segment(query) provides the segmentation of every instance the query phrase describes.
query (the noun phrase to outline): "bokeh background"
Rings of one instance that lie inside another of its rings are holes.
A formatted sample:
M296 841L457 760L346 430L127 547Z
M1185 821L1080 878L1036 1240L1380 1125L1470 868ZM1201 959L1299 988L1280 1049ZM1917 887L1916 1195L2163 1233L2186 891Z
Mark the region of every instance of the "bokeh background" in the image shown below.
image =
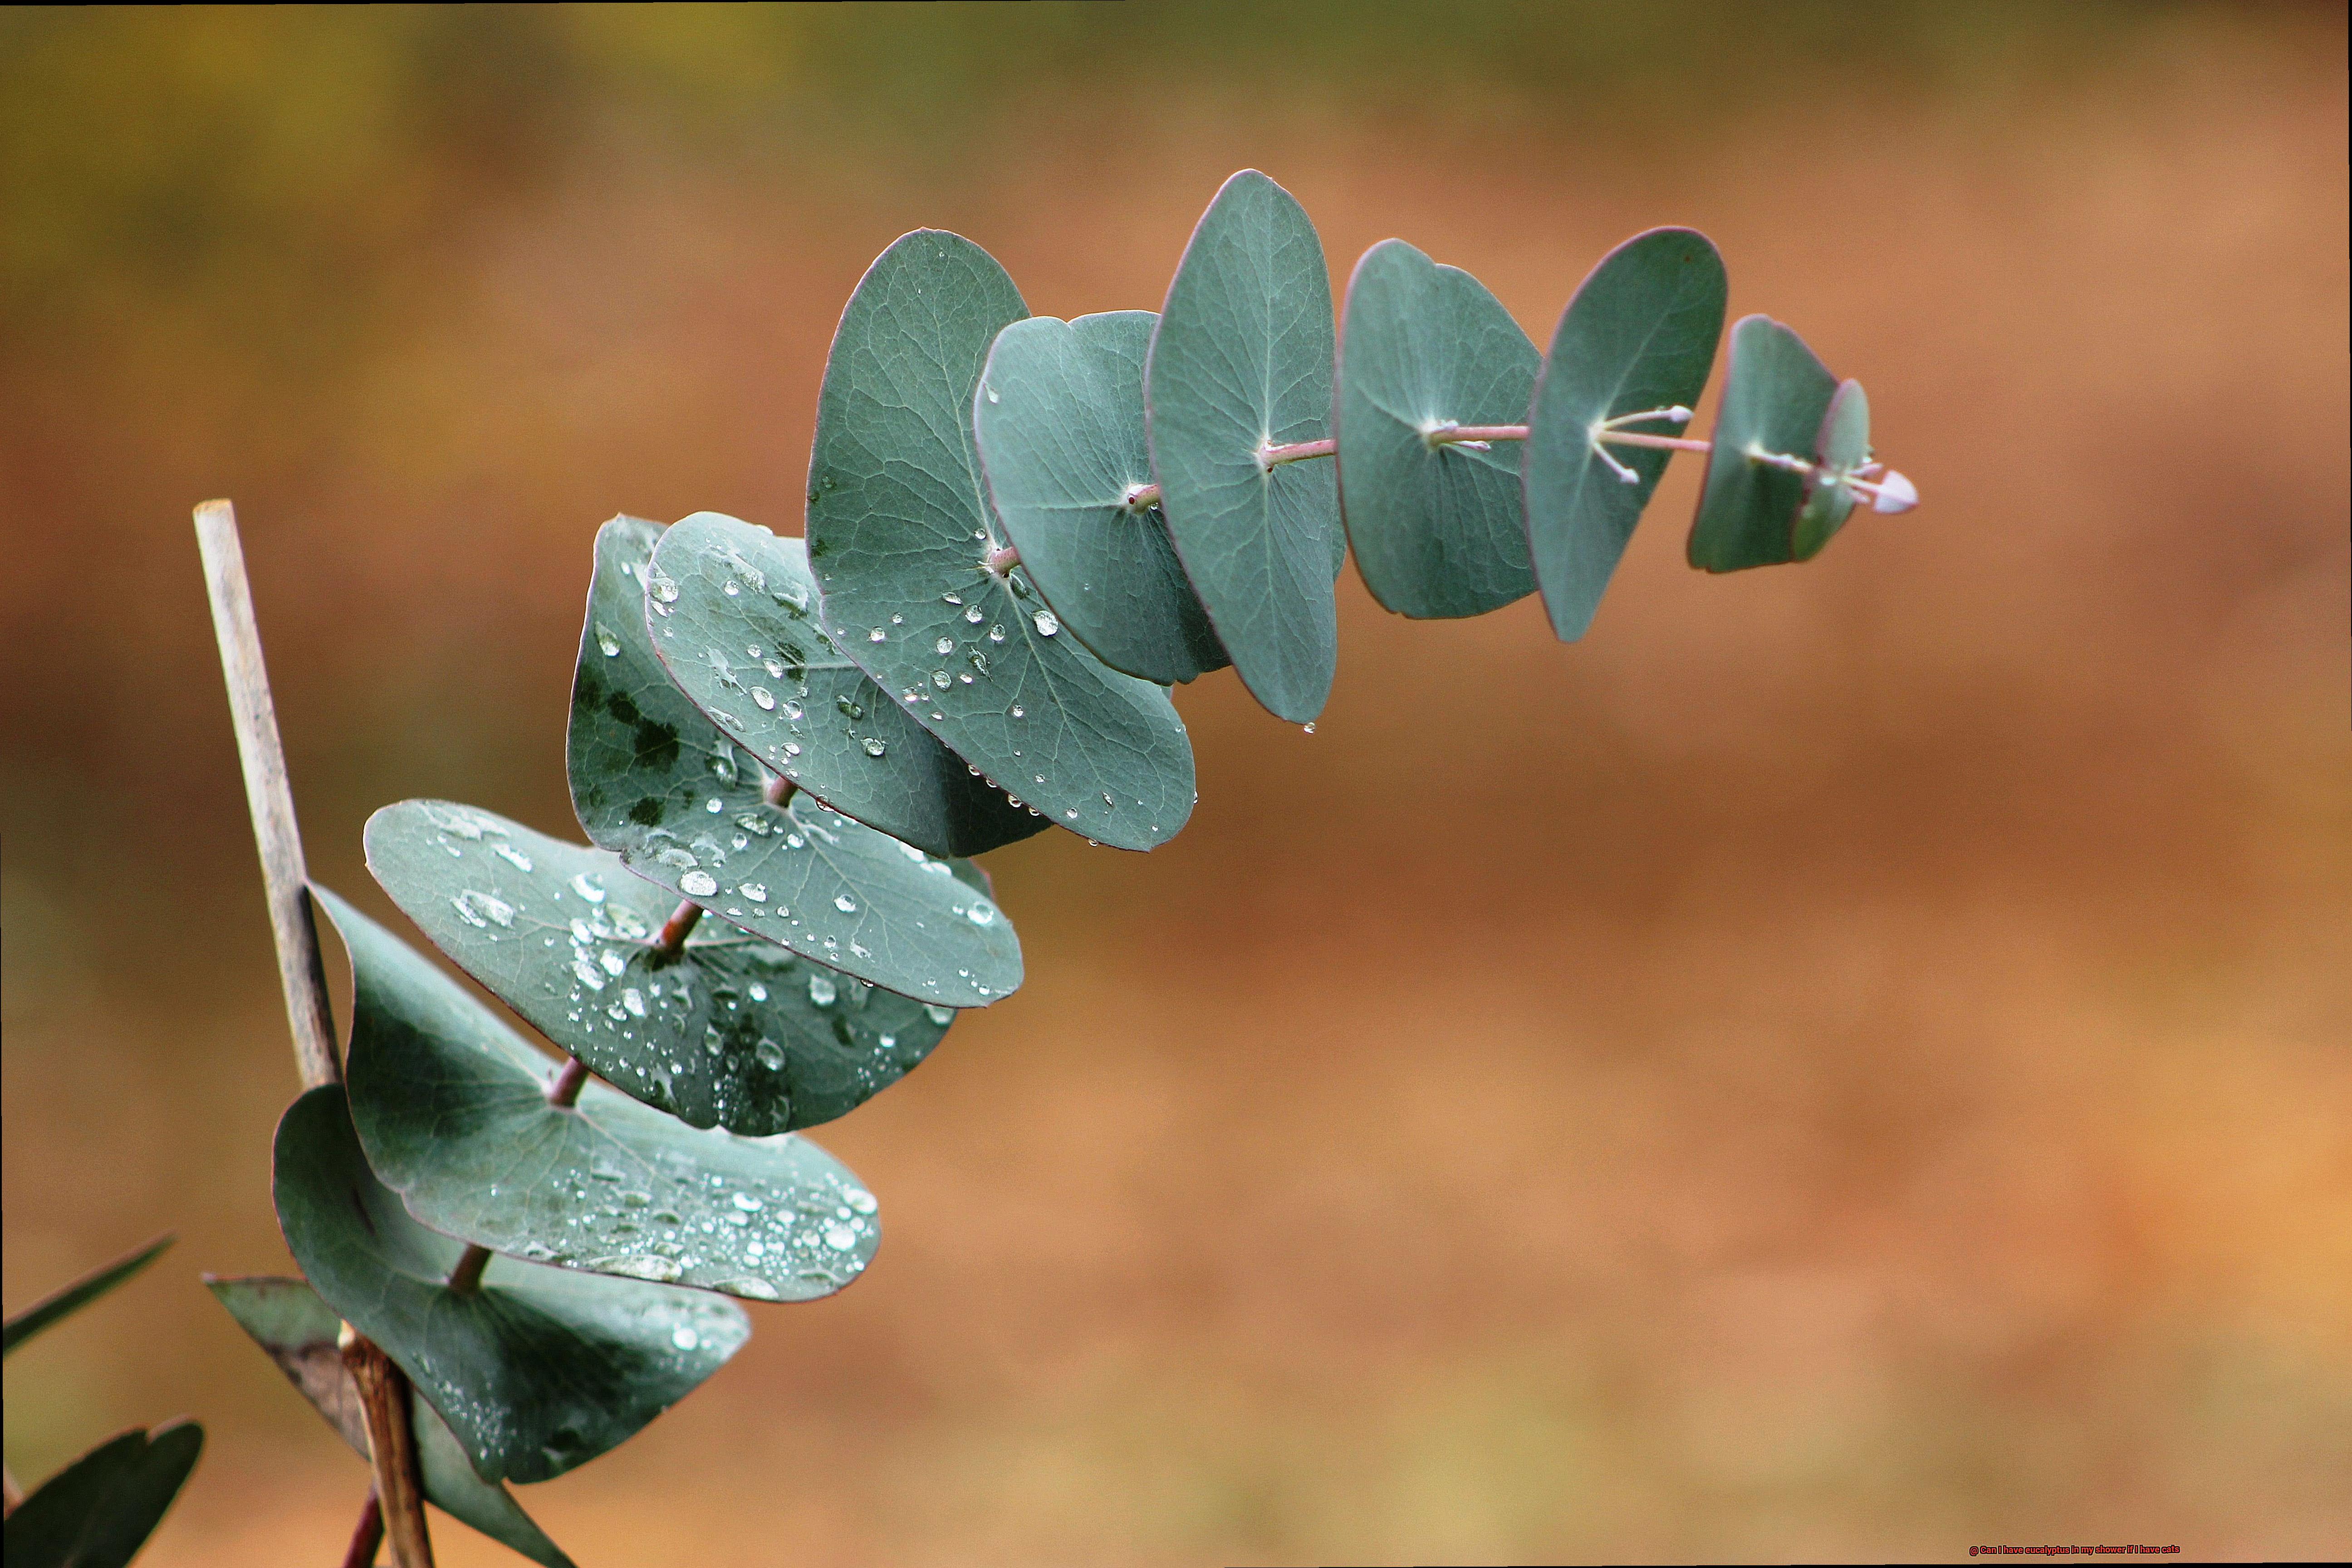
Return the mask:
M6 1364L7 1458L30 1481L121 1426L191 1412L209 1425L206 1458L145 1561L158 1566L333 1561L366 1479L194 1280L289 1267L268 1201L268 1134L295 1085L188 513L212 495L237 500L315 872L388 916L358 856L365 814L397 797L449 795L568 833L562 723L594 526L715 508L795 532L815 394L834 321L867 258L908 227L952 226L991 247L1044 314L1157 305L1192 220L1231 169L1269 170L1318 221L1335 277L1390 234L1479 274L1538 339L1605 247L1657 222L1705 226L1729 258L1734 311L1769 310L1872 388L1880 446L1928 498L1913 517L1859 520L1816 565L1705 579L1680 562L1696 468L1674 468L1586 643L1556 645L1532 601L1467 625L1397 621L1344 576L1339 684L1313 736L1264 716L1227 674L1182 691L1202 793L1190 830L1147 858L1047 837L991 858L1033 976L899 1088L818 1135L882 1195L888 1238L871 1277L822 1305L765 1310L737 1363L628 1447L523 1500L583 1563L1006 1564L1933 1556L2000 1542L2177 1542L2192 1558L2352 1552L2352 741L2348 741L2345 15L2338 5L1253 5L1172 6L751 10L17 11L0 17L0 497L5 497L5 1292L11 1306L166 1227L183 1239L157 1269ZM450 1524L445 1563L499 1560Z

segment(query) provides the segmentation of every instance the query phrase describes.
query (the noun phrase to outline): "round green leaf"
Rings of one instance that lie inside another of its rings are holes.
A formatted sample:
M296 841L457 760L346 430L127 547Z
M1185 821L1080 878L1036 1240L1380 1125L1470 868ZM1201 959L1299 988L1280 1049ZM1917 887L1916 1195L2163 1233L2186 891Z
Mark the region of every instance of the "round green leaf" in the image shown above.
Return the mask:
M995 513L1029 578L1065 627L1113 669L1165 685L1184 682L1229 663L1168 539L1164 518L1156 507L1131 508L1126 497L1153 482L1144 426L1142 372L1156 316L1130 310L1074 319L1028 318L1003 329L989 353L973 412L977 445Z
M340 1085L328 1085L299 1097L279 1121L274 1150L275 1203L285 1239L306 1277L330 1309L383 1350L446 1421L483 1480L550 1479L615 1447L705 1380L749 1338L749 1321L734 1303L707 1292L493 1258L476 1290L454 1292L444 1282L464 1251L460 1244L415 1222L369 1168Z
M1524 596L1535 587L1522 514L1518 454L1507 445L1487 448L1428 439L1447 426L1515 425L1526 420L1539 360L1536 349L1496 299L1467 271L1437 263L1400 239L1374 245L1359 261L1348 287L1338 369L1338 480L1348 538L1366 585L1385 608L1416 618L1462 617L1486 613Z
M1860 382L1849 379L1841 384L1830 403L1813 447L1816 473L1807 479L1804 501L1797 516L1793 556L1799 562L1811 560L1841 529L1855 507L1856 495L1843 481L1870 460L1869 411L1866 395Z
M720 1131L698 1131L592 1080L573 1108L547 1103L548 1062L426 958L324 889L317 891L352 957L355 994L347 1073L352 1115L373 1173L422 1224L479 1247L565 1268L689 1285L761 1300L808 1300L835 1292L864 1270L879 1241L874 1199L835 1158L795 1134L752 1140Z
M839 812L937 855L972 855L1032 836L1048 826L1040 816L1013 804L893 703L823 632L804 543L715 512L688 517L661 533L649 565L645 605L655 648L674 681L727 735L776 773Z
M714 921L698 924L679 953L664 954L656 942L672 901L605 852L562 842L483 812L446 803L410 801L381 809L366 824L367 864L386 892L445 953L541 1032L624 1092L701 1129L717 1125L758 1137L830 1121L897 1080L931 1051L954 1016L950 1010L885 992Z
M1523 463L1527 526L1531 556L1555 633L1564 642L1582 637L1672 455L1670 450L1611 445L1609 455L1638 478L1631 484L1593 448L1592 431L1601 421L1650 409L1694 405L1704 389L1723 329L1728 284L1718 251L1703 234L1668 226L1637 235L1607 255L1580 285L1559 323L1536 388ZM1635 433L1680 436L1684 426L1662 419L1622 426Z
M350 1447L364 1458L370 1452L362 1408L338 1347L341 1320L303 1280L264 1277L225 1279L207 1277L205 1283L232 1316ZM411 1392L411 1424L425 1498L450 1515L547 1568L572 1568L572 1561L530 1519L503 1484L486 1482L475 1474L457 1440L433 1406Z
M575 679L569 741L569 775L576 812L592 842L618 854L629 870L757 935L894 992L951 1007L982 1005L1017 988L1023 973L1017 937L992 903L954 877L950 865L825 807L813 796L795 795L782 809L767 805L758 761L736 747L669 679L646 630L641 580L659 529L638 520L615 519L598 533L595 573Z
M1296 723L1312 721L1327 701L1338 660L1335 584L1346 550L1332 464L1316 458L1265 466L1263 448L1329 437L1335 333L1326 259L1312 223L1294 198L1264 174L1246 169L1227 180L1196 226L1171 285L1151 344L1146 376L1149 444L1170 532L1187 574L1244 683L1267 710Z
M204 1441L203 1427L192 1422L173 1422L152 1429L127 1431L87 1454L41 1485L6 1516L4 1551L8 1568L122 1568L131 1562L163 1519L200 1455Z
M989 349L1000 330L1027 313L1010 277L980 247L956 235L923 229L901 237L871 265L845 310L826 365L811 459L807 529L809 559L821 583L824 619L836 644L915 718L984 776L1056 823L1097 842L1142 850L1171 838L1191 814L1195 785L1190 743L1165 689L1108 668L1069 635L1021 567L998 576L982 563L1002 541L987 500L971 431L973 400Z
M1767 317L1751 314L1733 326L1726 378L1702 491L1687 548L1691 565L1712 572L1729 572L1792 561L1797 514L1805 500L1807 478L1758 458L1774 455L1806 458L1812 452L1839 383L1796 333Z

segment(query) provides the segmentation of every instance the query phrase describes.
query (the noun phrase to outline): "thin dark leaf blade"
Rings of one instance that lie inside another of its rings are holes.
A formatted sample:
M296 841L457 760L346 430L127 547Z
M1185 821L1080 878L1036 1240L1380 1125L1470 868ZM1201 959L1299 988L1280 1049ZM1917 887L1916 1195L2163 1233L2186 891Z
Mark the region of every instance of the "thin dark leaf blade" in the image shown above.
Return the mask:
M1018 940L992 900L974 898L943 863L798 794L782 809L766 804L762 771L673 684L652 647L643 610L645 571L659 531L657 525L620 518L600 531L568 738L569 777L576 813L593 843L619 854L628 869L740 928L888 990L951 1007L982 1005L1017 988L1023 975Z
M656 940L675 901L605 851L562 842L488 813L443 802L411 802L387 806L372 816L364 833L369 868L388 894L443 952L537 1029L617 1089L698 1129L718 1126L757 1138L818 1124L844 1114L918 1065L944 1035L954 1012L881 990L714 920L698 923L681 952L663 953Z
M342 936L354 973L353 1022L347 1072L352 1118L373 1171L420 1223L471 1244L567 1268L679 1283L764 1301L812 1300L835 1291L861 1273L879 1242L874 1199L838 1161L796 1134L758 1140L693 1129L592 1080L572 1108L547 1104L548 1062L433 963L323 888L313 892Z
M1522 515L1519 457L1511 443L1482 448L1427 438L1448 426L1512 426L1526 421L1539 361L1536 349L1496 299L1466 271L1439 264L1400 239L1373 246L1359 261L1349 284L1340 344L1335 416L1339 499L1350 546L1366 586L1387 609L1416 618L1462 617L1486 613L1523 597L1535 588Z
M1258 458L1263 447L1328 438L1336 336L1328 272L1318 237L1299 203L1264 174L1246 169L1227 180L1195 228L1170 288L1152 342L1146 378L1149 443L1171 536L1193 587L1243 681L1264 707L1294 723L1313 721L1328 700L1337 661L1336 581L1346 550L1332 464L1318 458L1267 466Z
M1041 832L1049 825L992 786L899 708L833 644L821 626L816 583L803 542L718 513L702 511L665 530L653 553L646 607L654 647L673 680L719 729L773 772L844 815L940 856L976 854Z
M303 1280L279 1278L208 1279L205 1282L215 1297L339 1436L364 1459L370 1452L362 1405L338 1349L341 1320ZM426 1500L462 1522L548 1568L573 1568L572 1561L530 1518L503 1484L488 1482L477 1476L454 1434L430 1404L412 1393L410 1411L422 1487Z
M712 1293L493 1258L475 1291L454 1292L444 1283L464 1250L459 1243L417 1223L369 1168L341 1086L322 1086L295 1100L279 1122L274 1151L275 1200L284 1238L310 1282L331 1310L383 1349L447 1422L482 1480L538 1481L563 1473L624 1442L717 1370L749 1336L748 1320L735 1304Z
M1705 236L1686 228L1648 230L1612 250L1580 285L1556 329L1535 393L1523 468L1529 551L1555 633L1564 642L1582 637L1673 454L1667 450L1612 445L1608 452L1637 479L1630 484L1596 452L1591 433L1601 421L1650 409L1696 405L1704 390L1723 330L1728 284L1719 253ZM1662 419L1622 426L1636 433L1681 437L1684 426Z
M175 1237L166 1234L120 1259L100 1268L6 1318L0 1340L0 1355L10 1353L22 1343L130 1279L173 1243Z
M1721 574L1795 560L1794 537L1798 512L1806 500L1807 478L1758 458L1773 455L1807 458L1812 451L1839 383L1791 329L1759 314L1735 323L1703 489L1687 545L1692 566Z
M1118 848L1149 849L1174 836L1189 816L1195 796L1192 748L1163 689L1110 669L1068 636L1021 567L999 576L982 562L1004 542L987 499L971 428L973 400L990 347L1001 330L1028 313L1009 276L984 250L958 236L923 229L901 237L873 263L846 308L827 361L811 460L806 536L827 626L836 643L914 718L988 779L1058 826Z
M90 1451L33 1491L5 1520L5 1553L8 1568L122 1568L131 1562L159 1524L202 1454L204 1429L194 1422L174 1422L149 1430L131 1430Z
M1145 430L1142 375L1156 315L1129 310L1064 320L1036 316L1010 324L994 339L972 413L977 444L994 510L1025 572L1064 626L1113 669L1169 686L1230 663L1184 574L1158 509L1128 506L1127 495L1153 482Z
M1817 472L1807 480L1804 501L1797 517L1793 557L1800 562L1811 560L1843 527L1855 507L1856 493L1843 481L1870 460L1869 408L1866 394L1859 382L1850 379L1841 384L1826 412L1813 450Z

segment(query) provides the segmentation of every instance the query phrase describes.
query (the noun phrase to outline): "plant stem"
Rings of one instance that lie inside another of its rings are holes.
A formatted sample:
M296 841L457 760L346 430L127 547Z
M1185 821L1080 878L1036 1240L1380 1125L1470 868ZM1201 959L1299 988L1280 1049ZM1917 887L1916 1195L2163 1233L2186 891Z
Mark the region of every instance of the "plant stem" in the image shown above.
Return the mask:
M681 900L658 933L655 947L656 952L667 956L674 956L681 951L688 936L701 919L704 911L701 906L690 900Z
M493 1255L489 1249L477 1245L468 1245L445 1282L445 1287L455 1294L468 1295L478 1289L483 1272Z
M1019 563L1021 559L1017 549L1010 544L992 549L983 559L982 567L991 574L1000 578Z
M574 1107L591 1073L584 1064L575 1058L567 1059L546 1090L546 1102L552 1107L566 1109Z
M433 1552L423 1512L422 1492L413 1447L378 1442L378 1435L394 1432L406 1438L410 1390L406 1377L380 1348L344 1324L339 1342L341 1357L360 1398L371 1443L371 1462L375 1480L370 1501L392 1543L394 1560L398 1568L433 1568ZM365 1510L360 1526L365 1530Z
M374 1568L377 1551L385 1531L379 1499L372 1483L362 1513L357 1522L344 1559L343 1568Z
M1456 426L1432 432L1427 438L1433 444L1455 444L1470 442L1522 441L1528 437L1528 426Z
M194 515L258 851L295 1054L306 1089L341 1083L341 1066L335 1047L320 943L312 920L306 867L233 507L226 500L200 503ZM432 1568L432 1552L425 1518L404 1377L382 1352L345 1323L343 1357L360 1385L376 1483L398 1568ZM379 1396L367 1397L372 1379Z
M1313 441L1261 447L1258 457L1261 466L1267 468L1282 464L1313 458L1332 456L1336 449L1335 438L1327 437Z
M1710 441L1701 439L1660 436L1633 432L1602 431L1594 438L1601 443L1662 449L1706 453L1712 449Z
M785 806L798 791L797 784L779 774L770 776L763 788L763 798L768 805L780 808Z
M256 836L298 1066L306 1089L341 1081L319 941L310 918L306 867L233 508L224 500L194 508L194 519Z

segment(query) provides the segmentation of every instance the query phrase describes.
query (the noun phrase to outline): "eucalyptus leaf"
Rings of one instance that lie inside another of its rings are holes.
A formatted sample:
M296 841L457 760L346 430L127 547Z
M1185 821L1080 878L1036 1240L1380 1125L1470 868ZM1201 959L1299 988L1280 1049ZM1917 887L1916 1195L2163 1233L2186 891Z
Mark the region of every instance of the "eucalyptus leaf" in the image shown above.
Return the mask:
M1313 721L1328 700L1337 662L1336 580L1346 552L1332 465L1318 458L1266 465L1265 448L1329 438L1335 335L1328 277L1318 237L1299 203L1264 174L1245 169L1228 179L1197 225L1172 280L1152 341L1146 377L1149 443L1165 517L1179 556L1235 669L1260 704L1294 723Z
M1673 452L1612 444L1608 455L1637 478L1632 484L1597 451L1593 433L1601 421L1647 410L1695 405L1704 390L1723 329L1728 284L1719 253L1705 235L1669 226L1640 234L1606 255L1580 287L1558 325L1536 389L1523 466L1529 549L1555 633L1564 642L1582 637ZM1642 434L1680 436L1685 427L1671 420L1626 423L1622 428Z
M1230 662L1187 579L1157 507L1129 505L1128 496L1153 482L1145 430L1142 375L1156 315L1129 310L1066 321L1041 316L1015 321L996 335L972 409L977 447L997 518L1028 576L1064 626L1113 669L1166 685L1185 682Z
M1003 543L987 498L971 431L972 404L990 347L1001 329L1028 313L1009 276L977 245L945 231L919 230L898 239L869 268L843 315L825 369L809 473L807 537L827 626L838 645L912 716L984 776L1052 821L1100 843L1144 850L1172 837L1191 814L1195 791L1191 745L1165 689L1108 668L1062 628L1024 567L999 574L982 563Z
M174 1422L148 1430L127 1431L88 1453L37 1488L6 1516L4 1551L8 1568L121 1568L131 1562L159 1524L201 1455L204 1429L194 1422Z
M1705 480L1687 548L1691 565L1719 574L1795 560L1796 516L1806 500L1807 477L1760 459L1775 456L1810 459L1839 383L1794 331L1765 316L1750 315L1735 323Z
M1804 500L1798 515L1792 549L1796 561L1811 560L1841 529L1855 507L1856 495L1845 480L1870 460L1869 409L1866 393L1859 382L1849 379L1841 384L1830 403L1813 447L1816 472L1807 479Z
M367 864L387 893L445 953L541 1032L624 1092L701 1129L717 1125L758 1137L834 1120L899 1079L935 1047L955 1015L946 1007L896 995L711 920L698 923L679 952L665 953L656 942L672 900L607 852L561 842L487 813L447 803L410 801L379 810L366 824Z
M796 794L782 808L767 804L761 767L718 730L672 682L652 647L643 611L643 575L659 531L655 524L618 518L600 530L569 731L569 776L576 812L592 842L618 854L629 870L755 934L889 990L951 1007L982 1005L1017 987L1023 973L1017 937L990 900L975 897L945 863Z
M341 935L354 971L353 1024L346 1069L352 1119L376 1178L399 1194L411 1216L436 1230L493 1250L575 1269L683 1284L765 1301L813 1300L835 1292L864 1270L880 1239L873 1197L826 1152L793 1133L762 1140L692 1128L592 1080L571 1108L545 1100L549 1063L434 963L322 888L313 891Z
M535 1482L563 1473L622 1443L715 1372L749 1337L749 1321L734 1303L708 1292L493 1258L474 1290L453 1290L445 1283L465 1248L413 1219L368 1166L341 1087L329 1084L298 1097L279 1121L274 1150L274 1194L282 1233L303 1273L330 1309L383 1350L448 1423L479 1478Z
M226 1309L342 1439L364 1459L371 1453L362 1405L341 1359L338 1339L341 1321L303 1280L279 1278L208 1279L205 1282ZM572 1568L572 1561L528 1516L503 1484L485 1481L476 1475L459 1443L433 1405L411 1392L410 1413L422 1489L427 1500L469 1526L548 1568Z
M168 1233L109 1265L105 1265L8 1317L0 1331L0 1355L10 1353L22 1343L128 1280L172 1245L175 1237Z
M1338 480L1349 541L1366 586L1392 612L1418 618L1459 617L1486 613L1524 596L1535 588L1523 520L1518 454L1510 446L1479 447L1429 439L1451 426L1517 426L1527 419L1540 356L1499 301L1468 272L1435 262L1401 239L1371 247L1359 261L1349 284L1338 367Z
M655 648L673 680L721 731L776 773L835 810L937 855L971 855L1032 836L1049 826L1037 815L1016 805L894 704L824 633L804 543L719 513L701 511L664 531L654 551L646 605Z

